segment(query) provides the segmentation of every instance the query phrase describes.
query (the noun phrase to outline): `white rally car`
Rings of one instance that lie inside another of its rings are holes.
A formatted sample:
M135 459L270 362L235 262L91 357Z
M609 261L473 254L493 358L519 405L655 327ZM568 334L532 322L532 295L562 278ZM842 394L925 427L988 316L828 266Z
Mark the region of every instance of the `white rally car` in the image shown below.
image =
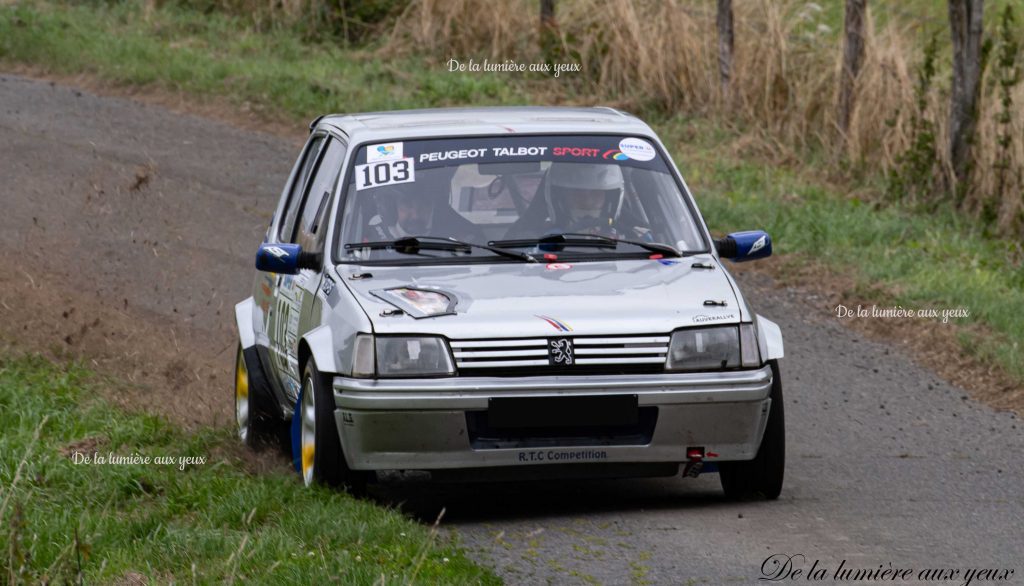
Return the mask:
M718 471L727 496L776 498L782 488L785 450L782 390L778 361L784 354L780 328L752 311L721 259L750 260L771 255L771 240L763 231L742 232L714 241L681 175L652 129L633 116L608 108L483 108L406 111L326 116L317 120L285 186L264 243L259 247L252 296L235 306L239 339L235 401L239 435L249 443L291 418L296 465L306 483L323 482L359 488L374 471L415 469L454 479L552 477L693 475Z

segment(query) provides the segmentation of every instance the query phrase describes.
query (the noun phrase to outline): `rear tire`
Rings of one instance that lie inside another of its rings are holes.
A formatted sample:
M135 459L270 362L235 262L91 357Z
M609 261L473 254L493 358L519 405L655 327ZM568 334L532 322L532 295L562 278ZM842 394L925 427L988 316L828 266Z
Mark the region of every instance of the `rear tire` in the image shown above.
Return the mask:
M240 440L251 448L256 449L278 443L279 432L282 422L275 415L271 405L273 400L266 389L259 385L250 374L240 343L236 351L235 401L236 431Z
M295 416L300 418L298 439L299 469L304 483L308 486L319 484L344 487L354 494L362 494L365 490L368 473L350 469L345 459L335 419L335 406L330 377L319 372L313 360L309 359L304 367L301 399Z
M775 500L780 495L783 483L785 463L785 423L782 384L777 361L770 361L773 377L769 418L757 455L753 460L737 462L723 462L719 464L720 478L723 489L727 498L737 500L753 498L760 496L768 500Z

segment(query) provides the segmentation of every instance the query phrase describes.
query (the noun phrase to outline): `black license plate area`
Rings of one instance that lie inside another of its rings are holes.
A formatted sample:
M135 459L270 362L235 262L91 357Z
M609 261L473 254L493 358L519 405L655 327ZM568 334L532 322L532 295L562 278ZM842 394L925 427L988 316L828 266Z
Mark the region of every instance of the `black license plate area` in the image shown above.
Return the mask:
M527 428L602 427L635 426L638 422L638 395L603 395L599 396L565 396L541 397L489 398L487 417L489 426L496 429Z

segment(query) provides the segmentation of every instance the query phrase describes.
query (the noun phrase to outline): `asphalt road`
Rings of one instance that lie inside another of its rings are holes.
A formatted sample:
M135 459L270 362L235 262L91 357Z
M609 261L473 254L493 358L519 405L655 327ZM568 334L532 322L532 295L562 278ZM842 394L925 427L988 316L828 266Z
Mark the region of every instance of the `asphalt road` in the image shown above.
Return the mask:
M831 575L841 562L853 569L914 569L911 578L894 583L964 584L969 568L1013 569L1005 584L1024 584L1024 426L1014 415L977 404L896 349L864 339L839 325L819 300L798 292L773 288L767 277L742 273L741 284L759 312L782 325L788 357L781 363L787 401L788 457L786 485L778 502L728 503L721 496L717 477L542 483L446 485L405 478L374 489L374 497L430 521L445 507L443 523L480 562L493 566L510 583L757 584L766 558L792 554L801 582L815 561ZM230 424L231 305L246 295L253 278L252 256L304 133L300 127L291 140L116 98L100 97L65 86L0 74L0 263L0 332L5 346L79 357L137 384L121 398L127 407L161 412L185 424ZM956 580L916 580L919 570L931 568L961 571Z

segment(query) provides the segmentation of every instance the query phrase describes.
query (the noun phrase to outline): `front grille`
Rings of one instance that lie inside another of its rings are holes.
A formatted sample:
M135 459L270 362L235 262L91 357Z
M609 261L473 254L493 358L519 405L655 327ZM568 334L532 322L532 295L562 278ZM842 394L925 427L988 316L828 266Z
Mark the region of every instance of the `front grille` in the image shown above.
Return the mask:
M451 340L451 346L458 371L462 375L495 376L549 375L560 374L653 373L663 371L670 339L669 335L626 335L622 336L554 336L550 338L524 338L461 340ZM550 339L570 338L574 347L573 365L554 365L549 359L548 343Z

